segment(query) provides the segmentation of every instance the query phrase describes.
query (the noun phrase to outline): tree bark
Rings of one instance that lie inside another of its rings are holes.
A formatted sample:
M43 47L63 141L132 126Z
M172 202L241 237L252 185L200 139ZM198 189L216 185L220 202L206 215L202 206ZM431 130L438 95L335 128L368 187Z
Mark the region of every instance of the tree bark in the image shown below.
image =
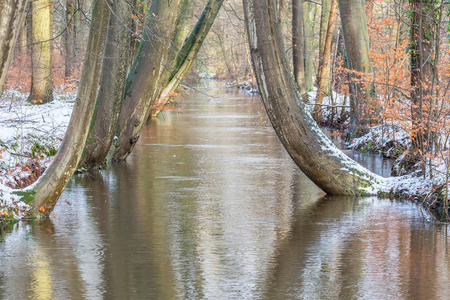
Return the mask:
M76 5L75 0L67 0L66 4L65 19L66 25L66 29L64 33L65 60L65 78L68 79L72 77L73 67L72 66L75 54L75 45L76 41L75 28L75 19Z
M292 0L292 43L293 65L294 77L296 81L300 94L304 97L306 93L305 80L304 40L303 29L303 0Z
M326 37L328 29L328 25L330 16L330 12L332 4L332 0L322 0L321 13L320 29L319 40L319 71L317 75L317 80L316 78L317 85L319 85L320 79L320 66L324 58L324 52L326 40ZM324 91L326 95L331 95L331 64L324 71L324 76L329 79L325 82Z
M306 1L303 1L303 30L304 36L303 34L304 40L304 57L305 79L305 86L306 92L313 91L313 68L314 70L313 63L313 37L314 33L313 29L313 25L311 21L312 4Z
M127 85L120 113L117 133L118 137L113 154L113 160L124 160L131 152L139 138L141 129L145 124L150 114L152 105L163 89L171 76L171 69L168 64L171 52L170 45L173 40L180 11L182 0L164 1L166 0L153 0L147 20L147 25L145 28L144 39L141 43L129 75L127 79Z
M348 69L361 73L371 73L371 69L369 55L369 42L366 17L365 16L365 8L363 4L363 0L347 0L339 2L339 7L343 32L344 41L347 58L347 63ZM350 98L350 120L352 128L359 130L362 122L361 118L365 112L363 109L368 102L370 94L369 84L360 83L361 76L357 74L352 74L349 82Z
M428 119L433 117L432 81L435 73L434 52L434 39L436 27L436 8L433 0L411 0L411 7L412 11L411 22L411 48L410 52L411 62L411 105L413 153L422 155L426 152L432 150L433 145L432 141L433 129L426 124Z
M106 1L95 1L90 32L88 40L87 53L84 62L80 85L69 125L66 132L64 139L53 161L37 182L28 189L28 193L33 199L32 205L36 215L49 215L68 182L76 169L82 153L89 130L89 126L93 113L101 76L101 69L103 58L106 35L110 11Z
M208 33L211 28L222 5L224 0L209 0L203 12L191 33L178 53L177 59L173 74L168 83L160 95L158 99L159 106L166 104L169 99L169 93L176 90L178 86L186 75L191 67ZM161 112L159 108L153 110L152 115L157 116Z
M319 61L319 78L316 103L316 105L314 108L314 119L319 122L322 120L321 106L317 104L322 104L324 96L327 93L325 88L329 87L329 72L331 64L331 48L333 32L335 18L337 5L337 0L331 0L332 2L331 7L329 11L330 15L327 19L328 21L327 35L326 33L323 55L323 59Z
M35 104L39 104L49 102L53 100L53 93L51 67L53 24L53 13L52 0L36 0L32 2L32 53L31 57L32 65L32 75L31 92L28 101Z
M128 2L123 0L114 0L112 7L112 11L105 50L105 57L103 61L102 76L95 112L93 119L93 125L86 144L85 153L81 164L88 169L98 168L105 160L111 146L116 130L123 98L128 67L129 57L130 34L127 27L131 25L132 15L132 8Z
M276 23L276 8L274 0L244 0L245 18L253 64L263 103L274 128L280 140L291 157L306 175L322 189L329 194L344 195L352 195L364 193L363 188L382 181L380 177L365 169L338 150L324 134L304 108L304 104L299 101L299 96L295 88L295 84L291 76L285 55L280 29Z
M1 90L4 82L15 46L21 27L24 22L25 9L28 2L27 0L5 0L0 2L0 90Z

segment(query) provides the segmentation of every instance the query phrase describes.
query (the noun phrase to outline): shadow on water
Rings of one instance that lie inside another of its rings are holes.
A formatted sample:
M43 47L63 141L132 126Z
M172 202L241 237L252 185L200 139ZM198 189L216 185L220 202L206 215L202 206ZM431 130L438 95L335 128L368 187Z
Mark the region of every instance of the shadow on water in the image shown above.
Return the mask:
M0 239L0 299L7 299L100 299L350 299L446 298L449 293L450 267L448 252L447 227L426 223L415 204L373 198L327 197L299 171L278 141L258 100L239 93L230 93L215 85L213 99L201 93L193 93L186 98L184 110L165 112L163 117L147 126L134 152L126 163L114 165L94 175L75 176L62 196L50 219L40 223L16 223Z

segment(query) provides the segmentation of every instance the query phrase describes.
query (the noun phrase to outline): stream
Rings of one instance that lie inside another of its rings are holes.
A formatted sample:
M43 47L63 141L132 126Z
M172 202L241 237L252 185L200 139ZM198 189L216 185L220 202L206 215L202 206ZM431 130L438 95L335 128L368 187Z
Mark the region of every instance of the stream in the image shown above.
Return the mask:
M76 175L65 190L49 220L28 223L18 222L0 235L0 299L413 299L447 299L450 294L450 272L448 227L430 222L429 218L421 213L418 204L370 197L363 198L326 196L294 164L274 133L259 99L210 82L205 88L189 92L180 101L185 108L167 111L146 126L134 151L125 163L112 165L98 175ZM370 169L384 176L389 176L390 164L377 155L345 152Z

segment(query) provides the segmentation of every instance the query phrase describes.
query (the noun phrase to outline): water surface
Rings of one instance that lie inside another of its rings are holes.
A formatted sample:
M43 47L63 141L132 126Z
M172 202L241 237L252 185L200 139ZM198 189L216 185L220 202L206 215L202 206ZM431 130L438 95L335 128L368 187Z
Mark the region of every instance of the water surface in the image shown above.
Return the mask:
M190 93L184 101L185 108L168 112L147 126L134 152L126 163L113 166L96 177L88 175L74 177L65 191L50 220L33 224L18 223L3 234L0 243L0 299L331 299L447 299L450 292L450 267L448 250L447 227L434 224L421 214L416 204L371 198L327 197L299 171L281 145L270 127L259 99L213 86L208 90ZM369 167L383 165L380 157L358 155L357 159ZM385 175L389 168L383 167L376 171Z

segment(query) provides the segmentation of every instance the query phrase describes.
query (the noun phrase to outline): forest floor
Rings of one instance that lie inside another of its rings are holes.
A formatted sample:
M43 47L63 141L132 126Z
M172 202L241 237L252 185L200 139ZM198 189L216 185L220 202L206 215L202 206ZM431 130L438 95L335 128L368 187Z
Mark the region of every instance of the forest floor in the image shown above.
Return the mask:
M22 211L26 211L28 207L25 203L18 201L19 197L13 193L13 189L26 187L36 181L50 163L64 137L76 96L76 92L55 91L53 102L39 105L32 105L26 102L27 94L11 91L4 91L0 96L0 219L7 217L13 219L19 219L23 217ZM408 173L408 175L399 177L391 177L384 182L387 186L382 187L382 191L389 191L388 196L419 201L427 200L431 206L438 193L442 193L445 187L443 183L447 182L447 165L442 161L435 160L425 175L419 167L412 170L397 170L397 174L402 175ZM349 147L359 151L368 152L380 152L388 158L400 160L410 145L408 133L395 124L384 124L371 127L367 134L348 143ZM341 115L342 107L333 109L324 106L323 115L326 120L332 118L335 122ZM323 104L333 106L345 106L345 96L334 93L332 100L326 97ZM308 110L312 110L316 92L309 92L310 102L306 105Z

